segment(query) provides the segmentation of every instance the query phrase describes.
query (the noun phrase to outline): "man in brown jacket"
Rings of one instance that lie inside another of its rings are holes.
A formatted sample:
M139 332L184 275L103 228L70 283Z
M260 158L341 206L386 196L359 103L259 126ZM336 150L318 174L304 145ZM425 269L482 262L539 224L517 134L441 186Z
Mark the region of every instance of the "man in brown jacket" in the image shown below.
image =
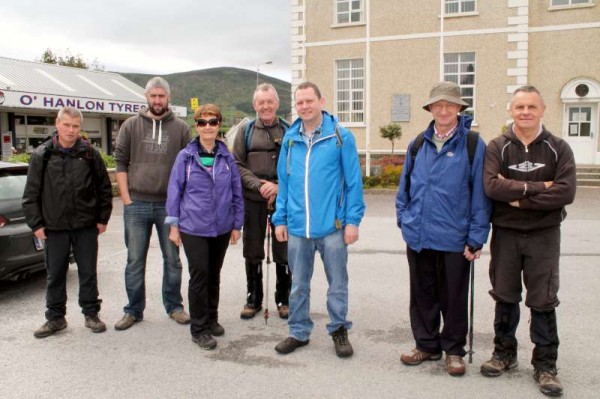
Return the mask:
M547 131L541 122L546 107L539 91L532 86L523 86L515 91L511 102L510 111L514 123L508 126L507 133L489 142L484 167L484 185L486 194L493 200L490 275L492 287L490 293L496 302L494 326L495 333L493 357L481 365L481 373L489 377L500 376L504 371L517 367L517 340L515 336L520 316L519 304L522 290L521 273L527 291L525 303L531 310L530 337L535 346L531 361L534 368L534 376L542 393L551 396L562 395L563 388L557 377L556 365L559 342L555 309L558 305L560 238L560 224L565 216L564 207L573 202L576 189L576 168L572 151L566 142Z
M273 215L276 196L278 192L277 175L277 162L282 139L289 125L275 114L280 106L277 92L271 84L263 83L256 88L253 97L253 106L258 116L257 120L251 120L239 128L239 132L234 140L232 151L239 168L244 191L245 215L243 234L243 252L247 281L247 299L239 317L243 319L251 319L261 310L263 298L262 275L262 262L265 257L264 242L268 217ZM276 240L271 224L273 258L276 264L276 283L275 298L280 318L288 318L288 299L291 286L291 276L287 260L287 244Z

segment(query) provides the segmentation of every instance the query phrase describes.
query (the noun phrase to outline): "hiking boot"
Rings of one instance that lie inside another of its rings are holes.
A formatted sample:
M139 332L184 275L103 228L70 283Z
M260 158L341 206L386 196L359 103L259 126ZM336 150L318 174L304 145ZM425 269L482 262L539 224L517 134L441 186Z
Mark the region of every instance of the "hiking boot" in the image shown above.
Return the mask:
M129 328L134 324L139 321L136 317L131 314L127 313L125 313L121 320L120 320L114 325L115 330L125 330Z
M349 357L353 355L353 349L348 339L348 333L346 328L342 326L337 330L332 333L332 338L334 343L336 354L340 358Z
M210 335L208 334L204 334L206 335L201 335L196 337L194 336L192 337L192 341L197 344L200 348L206 350L210 350L215 349L217 345L217 341Z
M401 362L407 365L418 365L425 361L433 361L441 359L442 355L441 353L431 353L422 351L417 348L415 348L410 351L401 355Z
M276 345L275 350L279 353L284 354L288 354L292 352L296 349L300 347L308 345L309 340L303 341L298 340L292 337L288 337Z
M34 338L44 338L49 336L53 334L58 331L65 329L67 326L67 322L64 316L62 318L51 320L49 320L42 326L34 332Z
M246 304L242 310L240 314L240 318L243 319L250 319L254 317L262 308L260 305L258 308L252 307Z
M220 336L224 335L225 331L224 327L222 326L217 322L213 322L210 326L210 331L212 336Z
M489 377L494 377L502 375L506 371L516 368L518 365L517 356L508 356L500 357L502 356L493 355L491 359L485 362L481 366L480 371L482 375Z
M289 311L289 307L286 305L282 305L278 307L278 309L279 317L282 319L288 319Z
M462 356L454 355L450 355L446 354L446 366L448 373L452 376L460 376L464 375L466 371L466 367Z
M190 317L185 311L181 310L177 310L172 312L171 312L169 316L179 324L189 324L190 322Z
M546 371L536 370L534 372L534 377L535 381L539 383L539 390L544 394L548 396L561 396L563 393L563 387L555 373L550 372Z
M106 324L99 319L98 315L90 316L86 315L85 318L85 327L90 328L94 333L98 333L106 331Z

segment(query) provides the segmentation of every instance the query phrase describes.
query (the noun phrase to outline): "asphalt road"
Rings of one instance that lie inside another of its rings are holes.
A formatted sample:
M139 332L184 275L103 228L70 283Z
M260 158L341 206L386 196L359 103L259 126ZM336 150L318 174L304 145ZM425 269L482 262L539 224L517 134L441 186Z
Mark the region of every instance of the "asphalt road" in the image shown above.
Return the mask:
M266 326L262 316L245 322L238 316L245 299L245 277L240 244L229 248L222 274L220 321L227 331L214 351L202 351L191 341L188 327L178 325L165 315L161 295L162 263L157 239L152 240L147 269L147 305L144 321L123 332L115 331L112 325L121 318L126 299L123 279L126 251L123 241L122 205L118 199L107 233L100 238L99 287L103 303L101 318L110 326L106 333L94 334L84 327L84 320L77 303L77 270L73 265L68 276L68 329L45 339L35 339L32 334L44 321L45 274L41 273L21 282L0 282L0 398L70 398L74 397L115 398L193 397L220 398L366 398L542 398L533 380L530 359L532 347L528 334L528 313L524 306L518 332L520 365L517 369L493 380L479 375L479 365L491 356L493 333L493 302L487 293L489 289L487 246L476 266L475 291L475 353L464 377L451 377L446 373L443 360L412 367L401 365L399 355L414 346L408 316L408 274L403 241L395 225L394 192L366 194L367 213L360 230L361 240L350 249L350 318L355 324L349 335L356 354L350 359L338 359L325 328L328 318L325 303L327 285L322 267L316 267L313 279L311 313L315 326L309 345L285 356L274 352L275 343L287 336L287 324L277 317L272 297L269 306L272 315ZM600 190L580 188L562 230L561 286L558 319L561 344L559 351L559 375L565 386L565 398L593 398L600 389L600 353L595 346L600 326L597 288L600 284L600 247L597 239L600 228ZM186 269L182 291L186 299L188 274ZM271 266L270 293L274 288L274 270Z

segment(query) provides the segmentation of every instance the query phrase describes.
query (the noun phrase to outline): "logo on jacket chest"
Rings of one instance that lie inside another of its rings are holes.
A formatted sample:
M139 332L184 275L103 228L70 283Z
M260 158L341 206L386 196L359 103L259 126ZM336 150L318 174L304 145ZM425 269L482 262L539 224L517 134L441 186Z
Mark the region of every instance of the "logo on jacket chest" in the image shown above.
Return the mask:
M541 168L545 167L546 165L542 163L538 163L527 161L514 165L510 165L508 168L515 171L522 172L526 173L534 171Z

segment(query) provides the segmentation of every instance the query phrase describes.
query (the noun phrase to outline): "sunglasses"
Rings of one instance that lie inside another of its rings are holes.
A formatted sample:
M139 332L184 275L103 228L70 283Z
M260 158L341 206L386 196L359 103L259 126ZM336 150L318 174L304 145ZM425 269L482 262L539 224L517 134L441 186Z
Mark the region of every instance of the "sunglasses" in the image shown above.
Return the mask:
M208 120L202 119L198 119L196 122L197 126L201 127L205 127L207 124L214 127L214 126L218 126L220 122L219 121L217 118L213 118Z

